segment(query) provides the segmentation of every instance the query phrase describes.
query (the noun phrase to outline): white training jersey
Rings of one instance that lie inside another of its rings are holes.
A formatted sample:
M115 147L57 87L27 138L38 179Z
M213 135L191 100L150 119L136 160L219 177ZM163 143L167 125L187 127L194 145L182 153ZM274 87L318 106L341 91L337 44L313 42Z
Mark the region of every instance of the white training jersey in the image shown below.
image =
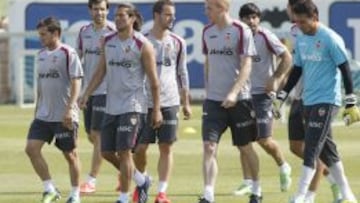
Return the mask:
M161 40L156 39L150 32L145 34L145 35L153 45L156 55L157 71L158 77L160 81L160 107L167 107L180 105L180 97L179 90L183 88L189 89L189 80L186 60L186 45L185 40L180 37L174 33L170 32ZM153 107L152 95L151 94L149 82L147 84L148 104L149 108Z
M259 27L257 32L254 35L255 46L257 51L257 55L253 56L252 64L251 81L251 94L261 94L266 93L265 87L267 83L274 73L276 69L276 58L273 56L278 56L282 54L286 51L285 47L275 34L265 28Z
M110 22L106 22L106 25L102 29L96 30L93 23L83 26L80 30L77 40L77 50L80 56L82 56L84 73L83 90L85 90L93 76L94 73L97 67L101 51L101 41L105 34L115 31L115 25ZM106 84L104 80L99 86L91 95L97 95L106 94Z
M206 98L210 100L219 101L223 101L231 89L239 75L241 60L241 56L256 56L256 51L251 30L247 25L239 21L235 20L229 25L221 30L214 24L207 25L203 30L203 35L202 39L203 43L203 52L208 58L208 77L205 82L206 91L207 93ZM251 98L250 91L250 80L248 80L238 96L238 100L247 99Z
M145 71L141 60L142 50L145 41L147 41L146 37L139 32L134 31L133 35L129 38L125 40L120 40L117 32L110 34L105 37L104 51L106 63L106 71L107 93L106 108L105 113L113 115L117 115L131 112L146 113L147 111L147 99L145 89Z
M38 98L36 112L36 118L48 122L62 122L64 114L70 98L71 84L71 80L75 78L83 77L83 72L80 60L75 50L71 47L65 44L62 44L54 50L43 49L38 54L37 81L38 79ZM79 121L79 109L76 105L73 111L73 117L74 121Z

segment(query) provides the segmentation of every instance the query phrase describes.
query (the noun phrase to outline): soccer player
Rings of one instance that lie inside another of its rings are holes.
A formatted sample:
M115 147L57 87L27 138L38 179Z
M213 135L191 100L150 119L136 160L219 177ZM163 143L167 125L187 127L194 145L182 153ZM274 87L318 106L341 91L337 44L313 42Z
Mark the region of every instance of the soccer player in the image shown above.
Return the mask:
M60 194L55 187L49 171L47 163L42 154L42 149L45 143L51 143L54 138L57 149L61 150L69 166L70 179L72 188L67 203L80 203L79 188L80 164L77 148L77 136L79 116L79 109L77 105L77 101L81 86L81 80L83 73L80 60L75 50L71 47L65 44L60 41L61 33L61 29L59 20L52 17L48 17L39 21L37 28L41 43L45 48L38 52L38 63L37 76L38 92L35 113L35 118L31 124L27 138L27 142L25 150L30 160L35 171L43 182L44 190L42 201L44 203L50 203L60 198Z
M305 129L303 113L303 102L301 98L303 90L303 86L302 75L294 88L294 93L292 99L288 121L288 132L290 148L291 152L303 160L304 143L305 133ZM327 170L325 166L320 160L316 166L316 172L310 185L308 191L306 195L306 201L311 202L315 202L315 194L320 182L320 178L324 174L329 182L330 183L333 196L335 202L342 198L338 187L335 181L332 176ZM302 34L298 26L295 23L291 28L290 33L290 37L292 48L294 48L297 36ZM292 7L298 2L304 0L288 0L287 11L289 17L292 22L294 22L294 16L292 12Z
M107 21L107 19L109 4L107 0L89 0L88 3L89 12L92 18L92 22L82 27L80 30L77 41L77 49L79 56L83 59L84 77L84 88L88 84L96 68L100 55L100 39L106 34L115 31L115 26L111 23ZM93 93L89 99L86 107L84 110L84 125L89 141L93 144L93 148L90 171L86 181L80 185L80 189L81 193L92 193L96 191L96 178L99 172L102 160L100 138L100 132L103 119L106 101L106 84L104 81Z
M158 193L155 199L155 203L171 203L166 195L166 191L173 163L172 146L177 139L178 116L180 101L180 94L183 102L182 111L185 119L189 119L191 115L191 111L189 95L189 83L186 59L186 44L184 39L170 31L173 26L175 18L175 4L170 0L157 0L153 6L153 15L154 23L152 29L145 35L154 46L156 55L157 73L160 80L160 104L163 117L163 122L159 129L153 129L151 126L151 115L153 104L151 97L148 102L149 112L145 127L139 139L139 144L135 151L135 163L140 172L136 170L134 178L138 185L141 186L145 179L144 173L146 169L146 152L150 143L154 143L158 140L160 155L158 163L158 174L159 176ZM147 87L148 93L151 90Z
M142 17L134 6L131 4L120 3L115 13L115 23L117 32L107 35L104 40L98 66L81 100L81 104L85 105L89 97L97 88L106 77L107 95L104 122L103 128L101 132L101 148L104 157L108 156L112 157L117 155L119 160L119 167L121 174L121 190L118 198L117 203L128 203L129 199L128 194L134 168L131 152L135 145L138 136L143 126L147 111L145 87L145 75L149 80L154 107L151 116L151 121L152 127L156 129L161 125L162 119L162 115L160 110L159 93L159 82L157 77L155 57L153 47L146 37L139 32L142 22ZM147 177L143 184L139 189L139 203L146 202L147 198L141 195L147 192L151 181Z
M259 170L258 156L250 143L256 138L256 123L251 98L249 81L252 63L252 57L256 55L253 37L249 27L235 19L231 18L229 12L230 0L207 0L205 3L206 13L211 23L203 29L203 52L205 56L205 79L206 99L203 105L202 131L203 147L203 162L204 194L198 203L211 203L215 201L214 194L214 188L218 170L217 161L217 147L222 135L229 126L231 130L233 144L245 156L251 173L251 180L253 181L250 202L255 203L261 202L261 191L258 174Z
M303 169L300 178L298 188L294 196L293 195L289 202L305 202L305 197L316 170L317 159L319 158L325 164L339 186L342 196L341 202L357 202L351 190L347 179L345 175L344 169L332 137L331 128L331 122L338 110L341 103L341 75L343 79L345 91L345 116L349 116L349 123L355 122L359 119L360 115L359 109L355 106L357 98L353 93L353 89L350 71L344 43L341 37L332 30L318 21L318 10L316 5L310 0L305 0L295 4L292 8L297 25L303 33L297 37L294 56L294 67L291 72L288 81L283 89L278 93L277 98L282 101L286 100L287 95L297 82L302 74L304 84L302 97L304 106L305 130L305 141Z
M253 3L245 3L239 10L239 18L249 26L252 31L257 52L257 56L253 56L251 78L251 91L256 118L257 126L257 141L266 152L273 157L280 169L280 187L281 191L287 191L291 184L291 167L286 161L277 143L272 137L273 129L272 101L270 93L277 91L278 85L285 77L291 66L292 58L290 53L278 38L271 32L265 28L259 26L260 23L261 13L260 9ZM250 192L251 184L250 174L244 155L241 155L241 160L244 176L244 181L234 193L236 195L244 195ZM275 57L279 59L279 63L276 62ZM278 63L277 67L274 66Z

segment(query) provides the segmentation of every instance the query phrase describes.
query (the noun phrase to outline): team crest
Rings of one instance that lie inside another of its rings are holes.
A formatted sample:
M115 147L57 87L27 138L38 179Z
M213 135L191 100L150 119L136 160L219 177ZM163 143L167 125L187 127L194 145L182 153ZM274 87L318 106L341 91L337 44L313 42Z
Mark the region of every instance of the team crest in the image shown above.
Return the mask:
M317 41L316 46L316 47L318 50L321 46L321 42L319 41L321 40Z
M129 45L125 48L124 52L125 50L125 53L129 53L131 49Z
M130 119L130 123L133 125L136 125L137 123L137 117L136 116L132 116Z
M250 114L251 118L255 118L256 114L255 116L255 111L251 110Z
M326 114L326 109L322 107L318 110L318 113L321 118L322 117Z

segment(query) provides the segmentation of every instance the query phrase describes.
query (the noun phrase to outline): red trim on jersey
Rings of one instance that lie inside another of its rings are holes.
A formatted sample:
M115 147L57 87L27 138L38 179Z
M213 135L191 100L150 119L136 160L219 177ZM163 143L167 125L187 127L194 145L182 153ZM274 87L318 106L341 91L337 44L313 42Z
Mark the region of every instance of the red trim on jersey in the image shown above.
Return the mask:
M87 29L93 25L91 22L90 24L82 26L80 29L78 36L79 41L78 48L78 49L82 50L83 48L83 40L81 36L82 33Z
M244 39L242 38L244 38L243 34L244 36L243 28L241 24L239 24L235 21L231 24L239 30L239 40L238 47L239 55L244 53Z
M267 36L264 32L260 31L258 31L258 35L259 33L264 39L267 47L269 51L270 51L274 54L276 55L276 53L274 49L271 45L269 40Z
M184 88L182 87L184 86L180 77L179 70L179 65L181 57L182 52L183 50L183 46L181 41L179 37L171 33L170 36L176 40L176 41L179 45L179 49L177 54L176 65L177 80L180 88Z
M111 27L108 23L106 27L109 31L116 31L112 28L114 27Z
M69 79L70 77L70 73L69 69L70 63L69 65L70 61L70 56L69 51L66 47L62 46L60 48L61 52L62 50L65 54L66 60L66 68Z
M139 50L141 50L142 46L143 46L143 42L138 38L135 36L133 36L133 40L135 40L135 42Z
M110 34L106 36L105 37L104 42L106 43L107 42L119 33L117 32L115 32Z
M206 25L203 29L202 40L202 51L205 56L208 52L208 49L206 45L205 36L205 34L206 30L207 30L215 24L210 24Z

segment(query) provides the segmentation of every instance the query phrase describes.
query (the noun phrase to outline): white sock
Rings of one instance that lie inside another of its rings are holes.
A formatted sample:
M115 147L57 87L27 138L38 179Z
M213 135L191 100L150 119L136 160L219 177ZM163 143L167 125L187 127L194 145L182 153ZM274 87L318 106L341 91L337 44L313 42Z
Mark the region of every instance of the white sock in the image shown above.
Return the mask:
M349 185L347 178L346 178L342 162L340 161L328 168L334 179L340 188L343 199L346 200L355 201L356 199L353 194Z
M214 194L214 187L209 185L207 185L205 186L204 197L205 199L211 202L214 202L215 199Z
M316 194L314 191L310 191L310 189L306 194L305 199L310 202L315 202L315 198Z
M315 169L308 167L304 165L303 164L303 168L302 173L300 177L297 194L299 196L305 196L308 190L310 184L316 171Z
M137 186L142 186L145 182L145 175L141 173L141 172L136 169L134 171L133 179L135 182Z
M55 192L56 190L54 185L51 179L50 179L43 181L44 191L47 192Z
M96 185L96 178L90 175L88 175L87 178L87 183L94 186Z
M167 189L168 185L169 184L165 181L159 181L158 188L158 193L165 193Z
M287 173L291 172L291 168L289 164L286 162L284 162L280 167L280 172L283 173Z
M73 186L70 192L70 195L69 196L74 198L75 199L79 199L80 197L80 188L77 186Z
M243 183L249 186L252 186L252 182L253 183L252 179L245 179L244 178Z
M260 183L259 181L252 181L252 194L254 194L258 196L261 196L261 191L262 193Z
M122 202L123 203L128 203L129 202L129 198L128 193L123 193L121 192L118 198L118 200Z
M336 184L336 182L332 174L329 172L326 177L326 178L331 185Z

